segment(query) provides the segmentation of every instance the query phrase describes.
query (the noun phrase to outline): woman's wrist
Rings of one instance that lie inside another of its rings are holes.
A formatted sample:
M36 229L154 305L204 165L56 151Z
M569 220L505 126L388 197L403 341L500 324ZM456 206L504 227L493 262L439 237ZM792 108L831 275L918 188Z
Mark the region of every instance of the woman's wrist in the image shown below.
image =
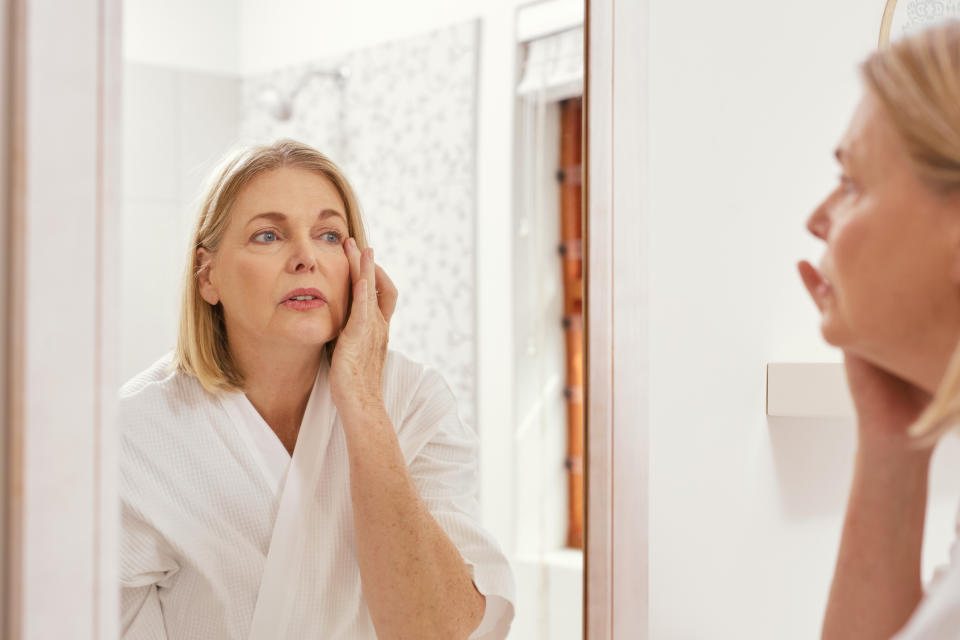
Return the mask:
M873 481L903 487L920 484L925 485L930 466L933 449L917 449L906 446L892 446L888 443L862 442L857 447L855 461L855 472L860 478L867 477Z
M935 446L930 444L919 446L917 440L905 433L899 433L895 435L885 434L876 434L861 428L858 433L857 444L857 452L871 458L888 459L892 461L912 461L929 460L932 456Z
M390 422L382 397L371 396L369 397L356 397L344 402L337 404L338 412L344 427L347 432L369 428L371 424L385 421Z

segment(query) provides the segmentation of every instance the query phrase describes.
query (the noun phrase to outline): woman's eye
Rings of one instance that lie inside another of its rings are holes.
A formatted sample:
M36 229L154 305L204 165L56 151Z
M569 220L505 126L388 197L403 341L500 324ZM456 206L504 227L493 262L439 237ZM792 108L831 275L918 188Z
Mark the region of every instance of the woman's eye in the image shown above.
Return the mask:
M853 182L849 177L845 175L840 175L839 179L841 191L846 194L852 194L855 190L855 186Z
M265 231L257 234L253 237L256 241L264 243L269 243L274 242L277 238L276 232L270 231Z
M331 231L329 232L325 232L322 236L323 239L331 243L339 244L341 242L342 238L338 232Z

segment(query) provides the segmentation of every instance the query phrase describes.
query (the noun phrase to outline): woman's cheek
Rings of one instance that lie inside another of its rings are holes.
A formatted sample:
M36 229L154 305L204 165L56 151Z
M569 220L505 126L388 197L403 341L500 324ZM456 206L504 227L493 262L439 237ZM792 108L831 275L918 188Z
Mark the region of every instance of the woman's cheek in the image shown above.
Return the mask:
M829 246L829 263L832 273L829 274L834 284L842 288L846 288L856 283L848 282L852 275L859 251L862 234L858 228L858 221L854 218L846 218L835 222L831 234Z
M843 337L847 341L861 339L872 331L870 327L884 295L882 279L878 280L878 269L883 270L884 256L877 255L882 247L876 245L877 237L871 238L870 218L864 216L851 218L838 228L831 256L832 280L835 319L850 334Z

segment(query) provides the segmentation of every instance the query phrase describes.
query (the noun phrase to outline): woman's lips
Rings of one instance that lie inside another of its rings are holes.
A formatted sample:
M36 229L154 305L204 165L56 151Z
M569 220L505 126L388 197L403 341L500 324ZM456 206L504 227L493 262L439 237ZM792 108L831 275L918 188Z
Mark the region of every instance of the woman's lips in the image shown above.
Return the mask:
M304 300L297 300L291 299L285 300L281 305L293 310L306 310L318 308L326 305L326 303L323 299L317 298L316 299Z

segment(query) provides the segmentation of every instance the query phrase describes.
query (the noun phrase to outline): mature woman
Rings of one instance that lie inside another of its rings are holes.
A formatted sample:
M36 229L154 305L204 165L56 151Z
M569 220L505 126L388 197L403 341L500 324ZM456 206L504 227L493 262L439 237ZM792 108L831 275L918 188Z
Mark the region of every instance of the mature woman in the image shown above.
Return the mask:
M949 569L939 573L924 593L920 571L929 464L936 441L960 420L960 146L960 22L914 35L872 55L862 66L865 94L836 153L841 169L839 184L808 220L808 229L827 244L819 269L801 262L801 277L822 314L821 331L828 342L843 349L847 374L858 418L858 443L854 475L823 632L824 639L891 638L907 640L960 638L960 545L954 547Z
M221 639L505 638L513 615L513 580L509 565L493 539L478 524L475 435L458 420L453 396L438 374L387 349L388 325L398 294L366 245L356 197L340 170L319 152L291 140L239 152L215 177L199 213L188 258L177 348L124 387L121 400L122 624L124 638Z

